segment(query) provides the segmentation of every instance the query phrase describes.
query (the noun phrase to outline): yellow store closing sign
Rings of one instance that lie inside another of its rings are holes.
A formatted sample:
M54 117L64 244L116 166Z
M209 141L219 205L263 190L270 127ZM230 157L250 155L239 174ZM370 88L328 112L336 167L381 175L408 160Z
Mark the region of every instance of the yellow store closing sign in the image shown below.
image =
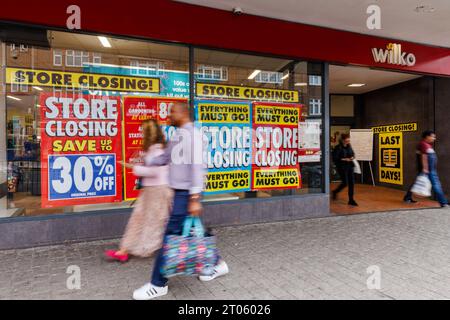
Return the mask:
M375 134L386 133L410 132L417 132L418 130L418 123L414 122L415 123L407 123L390 125L386 125L382 126L372 127L372 129Z
M160 93L160 80L156 78L140 77L85 73L52 71L48 70L42 70L15 68L6 68L6 84L20 84L34 86L51 87L74 88L95 90L118 91L123 91L149 93Z
M299 91L275 89L233 86L202 83L197 83L196 88L196 94L198 97L211 98L231 99L250 100L255 100L277 102L299 103Z
M379 139L379 181L383 183L393 184L398 185L403 185L403 133L386 133L384 134L380 134Z

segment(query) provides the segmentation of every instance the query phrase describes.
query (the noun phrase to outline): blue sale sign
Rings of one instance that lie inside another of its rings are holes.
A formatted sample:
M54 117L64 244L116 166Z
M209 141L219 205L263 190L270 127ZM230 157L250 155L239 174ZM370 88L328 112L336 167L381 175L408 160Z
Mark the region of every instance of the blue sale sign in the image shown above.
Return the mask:
M116 154L101 154L97 155L87 154L88 155L79 154L75 155L49 155L48 160L48 173L49 200L65 200L80 199L98 197L107 197L116 195Z
M251 104L247 102L237 102L213 100L197 100L195 103L195 113L196 125L202 133L205 145L207 141L208 146L204 156L208 169L206 192L208 194L214 194L251 191L251 185L252 134L251 126L252 122L252 111Z

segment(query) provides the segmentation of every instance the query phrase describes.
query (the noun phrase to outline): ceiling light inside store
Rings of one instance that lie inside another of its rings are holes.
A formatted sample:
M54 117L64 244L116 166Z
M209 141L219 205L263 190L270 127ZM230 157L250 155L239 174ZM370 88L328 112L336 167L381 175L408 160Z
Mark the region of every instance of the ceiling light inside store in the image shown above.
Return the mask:
M21 101L22 99L12 96L8 95L7 98L18 101Z
M247 79L252 80L255 78L256 78L257 75L261 73L261 70L255 70L249 77L249 78Z
M349 84L348 87L363 87L367 85L365 84L356 83L352 84Z
M33 86L34 89L39 91L43 91L43 89L39 87L35 86Z
M282 80L287 80L285 79L289 78L290 74L288 73L282 77Z
M295 86L301 86L299 87L303 86L307 86L309 84L305 83L296 83Z
M100 36L98 36L99 41L100 41L103 46L103 47L107 48L111 48L112 47L109 41L106 37Z

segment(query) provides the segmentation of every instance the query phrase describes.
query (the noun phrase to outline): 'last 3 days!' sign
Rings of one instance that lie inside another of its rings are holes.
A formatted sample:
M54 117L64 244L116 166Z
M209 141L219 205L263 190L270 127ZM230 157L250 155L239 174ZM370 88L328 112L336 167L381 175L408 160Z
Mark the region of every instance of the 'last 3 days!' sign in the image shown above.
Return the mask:
M122 201L122 169L116 162L121 160L121 107L120 98L110 97L99 97L83 95L57 95L45 93L40 96L41 114L41 156L42 168L41 172L42 188L42 207L46 208L84 204L96 204Z
M379 178L380 182L398 185L403 185L403 133L399 132L400 133L390 133L380 134L379 139Z

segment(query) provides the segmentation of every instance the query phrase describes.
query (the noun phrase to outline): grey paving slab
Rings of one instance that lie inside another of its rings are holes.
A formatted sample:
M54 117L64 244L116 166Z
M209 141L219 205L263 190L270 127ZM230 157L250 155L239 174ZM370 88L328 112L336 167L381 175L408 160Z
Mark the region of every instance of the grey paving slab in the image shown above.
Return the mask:
M347 299L355 300L428 299L450 299L450 210L445 209L439 210L434 209L318 219L222 228L216 230L222 255L229 265L231 272L228 276L209 283L201 283L195 278L180 277L170 280L170 294L162 299L202 300L211 299L235 300L270 299L330 300ZM104 249L115 248L120 240L115 240L6 251L0 251L0 300L13 299L49 299L80 300L130 299L133 291L149 280L153 259L134 259L126 264L107 263L102 257ZM81 273L81 290L69 290L66 282L71 275L67 273L68 266L79 266ZM377 266L381 273L381 290L371 290L366 286L370 275L367 271L370 266Z

